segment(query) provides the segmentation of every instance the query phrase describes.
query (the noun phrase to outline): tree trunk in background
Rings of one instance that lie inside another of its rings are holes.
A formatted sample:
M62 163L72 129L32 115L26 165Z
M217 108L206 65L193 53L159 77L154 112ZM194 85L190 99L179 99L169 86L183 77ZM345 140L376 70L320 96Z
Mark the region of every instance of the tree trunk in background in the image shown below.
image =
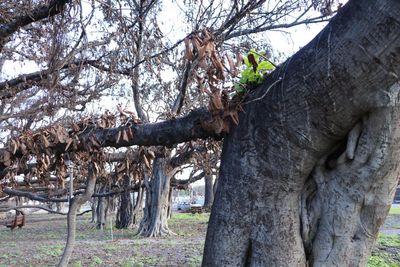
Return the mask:
M107 221L108 205L108 201L106 197L98 197L97 204L96 212L97 218L96 226L98 230L99 229L103 230L106 225ZM105 193L107 185L102 185L99 192L101 193Z
M146 181L147 185L146 198L144 213L144 216L140 224L139 231L138 231L140 235L148 237L156 237L169 235L171 232L168 227L167 221L168 217L168 213L170 185L170 177L166 173L166 166L167 162L166 158L157 156L154 160L153 165L153 171L150 183Z
M96 177L93 172L93 168L89 166L89 176L87 180L87 185L84 194L73 197L70 204L68 214L67 222L68 232L66 245L61 259L58 265L60 267L66 267L72 254L73 249L75 241L76 225L76 216L78 208L88 201L90 199L94 192L96 181Z
M136 225L136 224L138 220L139 219L143 217L143 206L144 188L142 185L142 180L140 183L139 190L137 193L137 198L136 196L135 204L133 208L133 214L132 223Z
M91 223L95 223L96 219L97 211L97 200L96 198L92 198L90 201L91 209L92 209L91 214ZM95 191L96 193L96 188Z
M224 140L218 186L208 227L202 266L366 266L370 253L378 232L389 210L399 175L399 96L399 85L392 86L400 75L400 0L365 0L361 1L350 1L315 39L266 78L264 85L251 93L242 105L244 109L239 118L239 124L231 128L229 134Z
M133 219L133 205L132 200L131 193L129 190L125 190L119 197L119 205L116 218L116 228L121 229L125 229L132 225ZM123 179L123 185L125 189L129 188L131 184L131 180L129 176L125 175Z
M56 204L56 211L58 212L62 212L63 206L61 202L56 202L55 206Z
M211 209L214 199L214 193L213 178L211 175L207 174L206 175L204 179L205 181L205 193L204 208L209 209Z

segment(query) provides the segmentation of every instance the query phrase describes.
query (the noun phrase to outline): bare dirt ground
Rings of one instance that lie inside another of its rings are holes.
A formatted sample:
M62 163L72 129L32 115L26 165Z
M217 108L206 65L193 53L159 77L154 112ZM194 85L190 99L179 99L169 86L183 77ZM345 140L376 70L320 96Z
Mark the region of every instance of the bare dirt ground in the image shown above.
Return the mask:
M166 238L148 239L135 236L136 229L122 230L113 229L113 239L112 241L110 228L103 230L96 229L94 224L90 222L90 215L78 217L77 230L77 242L70 262L70 266L193 266L197 266L201 264L202 253L209 214L193 214L174 213L169 223L170 229L177 234ZM66 216L43 214L36 214L27 216L27 224L24 228L11 231L4 226L0 226L0 267L11 266L56 266L63 250L66 238ZM400 214L391 214L388 219L383 229L373 255L373 260L369 266L400 266Z

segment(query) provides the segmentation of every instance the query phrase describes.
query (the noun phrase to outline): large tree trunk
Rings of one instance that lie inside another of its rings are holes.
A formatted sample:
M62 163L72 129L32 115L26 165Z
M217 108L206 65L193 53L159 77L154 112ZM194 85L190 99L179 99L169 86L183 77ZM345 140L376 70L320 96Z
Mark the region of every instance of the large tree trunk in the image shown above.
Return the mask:
M214 192L213 179L211 175L207 174L206 174L204 179L205 181L205 193L204 204L204 208L209 209L210 209L213 203L214 199Z
M241 113L239 125L233 128L224 142L217 192L209 224L204 252L203 266L307 266L365 266L379 228L387 214L398 176L399 136L398 86L390 87L400 75L400 22L400 1L391 0L383 1L366 0L362 1L350 1L321 33L299 53L295 55L268 77L264 85L250 94L244 105L245 112Z
M127 190L130 186L131 184L131 180L129 176L125 175L123 179L123 185L126 190L126 191L121 194L119 198L119 205L117 213L116 226L116 228L121 229L125 229L129 227L132 223L133 221L133 205L132 201L131 192Z
M165 236L171 234L167 224L168 216L169 197L170 187L170 177L167 175L166 170L167 158L157 156L154 160L153 165L153 171L150 183L147 183L146 199L144 212L144 216L140 224L139 233L140 235L148 237L154 237Z

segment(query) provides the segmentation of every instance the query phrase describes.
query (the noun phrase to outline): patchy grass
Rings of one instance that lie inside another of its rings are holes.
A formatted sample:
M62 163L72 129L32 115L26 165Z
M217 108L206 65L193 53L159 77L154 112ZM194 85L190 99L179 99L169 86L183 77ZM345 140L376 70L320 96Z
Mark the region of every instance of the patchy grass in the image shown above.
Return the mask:
M378 244L385 246L396 247L400 248L400 235L390 235L392 236L380 234L378 238Z
M109 229L103 231L96 229L94 224L90 222L90 216L78 218L77 227L77 239L76 244L69 267L90 266L88 267L107 266L138 267L151 266L186 266L193 267L201 265L205 235L209 218L209 214L174 213L168 223L171 230L178 235L161 238L144 238L135 235L137 229L113 229L114 241L111 241ZM0 267L11 266L56 266L64 249L66 234L66 226L65 217L59 217L52 215L43 214L41 215L28 215L28 221L26 227L12 231L4 227L0 227L1 244L8 244L0 247ZM397 233L396 226L400 226L400 215L391 215L391 222L385 227L390 230L389 234L380 234L376 247L368 263L368 267L400 267L400 237ZM395 235L389 235L394 230Z
M393 260L392 260L388 254L389 253L378 253L376 254L371 256L368 262L368 267L399 267L400 265Z
M62 254L64 249L64 245L58 244L56 245L48 245L40 247L39 251L42 253L40 254L42 254L53 257L60 257Z
M376 247L373 251L371 256L368 262L368 267L400 267L400 234L394 235L379 234ZM399 217L400 220L400 216Z
M209 218L209 213L203 213L199 214L199 213L194 214L188 213L176 213L171 216L171 218L168 222L169 227L179 236L184 237L189 237L195 235L196 232L200 229L206 228ZM184 226L188 224L193 225L195 229L192 227L189 228Z
M94 256L92 260L92 262L89 266L89 267L93 267L100 266L103 264L103 260L97 256Z
M389 215L400 215L400 206L395 206L397 207L392 206L389 211Z
M95 228L95 224L90 223L90 215L77 218L77 241L68 267L90 266L88 267L109 266L139 267L144 266L199 266L201 262L207 225L209 214L178 214L174 214L168 225L172 231L180 234L162 238L143 238L136 235L137 229L113 229L114 240L112 242L109 227L103 231ZM1 244L8 244L0 247L0 267L11 266L56 266L62 255L66 239L66 217L57 215L41 214L27 215L27 223L25 227L11 231L7 228L0 227Z

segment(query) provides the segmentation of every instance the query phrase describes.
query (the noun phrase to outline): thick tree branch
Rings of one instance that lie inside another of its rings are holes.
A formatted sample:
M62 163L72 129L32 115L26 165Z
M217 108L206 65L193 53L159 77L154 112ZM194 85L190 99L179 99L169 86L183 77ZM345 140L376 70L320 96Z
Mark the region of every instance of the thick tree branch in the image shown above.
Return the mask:
M113 147L117 148L135 145L148 146L171 146L175 144L197 139L216 138L222 138L224 133L217 134L213 126L214 118L206 109L198 109L181 118L156 123L140 124L135 124L113 128L101 128L91 124L85 126L80 133L69 132L70 136L77 135L79 142L75 145L71 145L66 142L54 142L43 150L50 150L54 153L64 153L67 151L74 151L78 150L89 151L102 147ZM24 153L20 147L12 152L7 148L0 149L0 173L2 173L7 166L3 160L11 157L16 158L21 157Z
M197 109L199 110L194 110L184 117L157 123L139 124L135 124L129 127L128 126L108 129L104 129L93 127L88 127L79 137L82 145L83 144L90 142L90 137L94 136L100 143L102 147L110 146L113 147L123 147L135 145L150 146L155 146L159 145L164 146L171 146L175 144L197 139L205 139L211 137L222 137L214 131L210 124L213 120L211 114L205 109ZM120 132L127 131L130 129L132 132L132 137L125 140L122 138L118 138Z
M6 38L15 32L20 28L25 26L33 22L40 21L40 20L54 16L60 13L63 9L66 3L67 3L71 0L52 0L48 5L42 5L38 6L28 14L21 14L13 18L8 22L0 25L0 43L3 43Z
M177 179L174 177L171 178L171 186L174 187L181 188L185 188L190 184L203 178L206 174L207 173L203 171L196 175L192 175L187 179Z
M68 199L66 198L50 198L46 196L42 196L34 193L18 190L15 190L8 187L7 187L3 189L3 193L5 193L14 196L25 197L29 199L38 201L43 202L68 202Z
M30 209L41 209L46 211L50 213L62 215L67 215L67 213L55 211L49 208L44 206L30 205L23 205L25 206L21 206L11 207L5 210L5 211L14 210L20 210L29 208ZM76 215L79 216L86 214L88 212L93 211L91 210L87 210L82 212L78 214Z
M7 187L4 188L2 193L8 194L10 196L14 196L25 197L31 200L42 202L67 202L70 200L67 198L56 198L56 196L64 196L68 194L68 190L66 189L59 190L58 192L51 192L51 197L47 194L39 194L26 191L13 189ZM141 185L137 183L136 185L130 186L126 188L119 188L112 190L108 192L100 193L94 193L91 197L106 197L115 195L123 193L127 191L138 191ZM76 196L83 194L85 191L80 190L74 192L73 195ZM79 187L82 188L83 186Z

